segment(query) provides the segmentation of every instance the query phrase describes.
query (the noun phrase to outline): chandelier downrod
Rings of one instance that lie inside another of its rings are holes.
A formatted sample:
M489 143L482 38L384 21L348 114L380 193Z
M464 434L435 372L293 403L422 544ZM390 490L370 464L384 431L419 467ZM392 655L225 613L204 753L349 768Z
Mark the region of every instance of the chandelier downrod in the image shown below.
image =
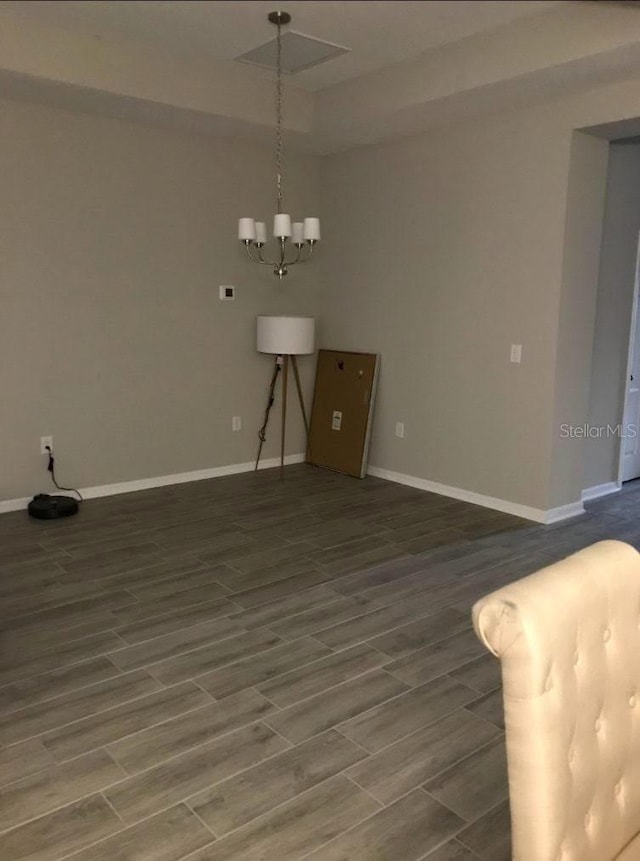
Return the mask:
M277 31L276 48L277 52L276 65L277 70L276 91L276 212L281 215L283 203L283 130L283 92L282 69L282 25L290 22L291 17L288 13L276 11L269 14L268 20L276 25Z
M277 27L276 50L275 135L276 209L273 232L278 246L278 254L275 260L264 259L262 250L266 242L266 225L251 218L239 218L239 239L245 246L249 258L255 263L272 266L276 275L281 279L288 273L288 267L308 260L311 256L314 246L320 239L320 226L318 218L305 218L303 222L292 223L289 215L283 212L284 156L283 130L284 96L282 64L282 26L287 24L292 20L290 14L283 11L275 11L268 14L268 21ZM290 238L296 249L296 253L293 259L287 259L287 242Z

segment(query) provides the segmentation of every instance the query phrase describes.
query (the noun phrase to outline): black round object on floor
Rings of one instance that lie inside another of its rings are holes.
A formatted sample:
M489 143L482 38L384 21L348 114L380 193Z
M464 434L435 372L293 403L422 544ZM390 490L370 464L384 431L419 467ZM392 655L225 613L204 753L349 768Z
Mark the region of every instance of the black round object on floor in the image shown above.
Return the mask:
M78 501L71 497L60 495L37 494L28 505L28 514L32 517L39 519L53 519L70 516L76 514L79 509Z

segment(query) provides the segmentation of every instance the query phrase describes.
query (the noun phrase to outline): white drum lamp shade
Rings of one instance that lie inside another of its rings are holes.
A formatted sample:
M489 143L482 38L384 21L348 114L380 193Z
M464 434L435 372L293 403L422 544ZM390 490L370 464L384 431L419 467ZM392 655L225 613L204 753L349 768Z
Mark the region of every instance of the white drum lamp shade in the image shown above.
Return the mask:
M311 317L283 316L257 316L257 351L277 355L302 355L315 353L315 319Z

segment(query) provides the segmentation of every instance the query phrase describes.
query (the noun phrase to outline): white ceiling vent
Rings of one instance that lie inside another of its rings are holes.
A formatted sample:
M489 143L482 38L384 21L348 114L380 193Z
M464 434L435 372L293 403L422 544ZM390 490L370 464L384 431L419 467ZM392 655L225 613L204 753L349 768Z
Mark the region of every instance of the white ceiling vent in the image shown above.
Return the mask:
M294 73L311 68L349 51L350 49L310 37L295 31L289 30L282 35L282 68L285 73ZM255 65L264 68L276 70L277 64L277 39L274 39L237 57L238 61Z

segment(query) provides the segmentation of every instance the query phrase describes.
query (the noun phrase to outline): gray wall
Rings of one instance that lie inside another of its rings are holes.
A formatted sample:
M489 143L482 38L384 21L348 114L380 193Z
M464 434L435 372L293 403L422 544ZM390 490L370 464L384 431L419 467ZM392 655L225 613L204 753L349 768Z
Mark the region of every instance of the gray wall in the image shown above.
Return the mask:
M602 237L597 309L591 377L589 424L595 428L621 423L624 404L626 367L633 297L637 245L640 228L640 143L615 143L610 146L609 170ZM589 439L587 443L584 482L586 488L618 480L619 441L615 436Z
M583 448L572 448L568 459L556 428L560 419L578 424L588 419L586 381L591 360L600 211L606 175L606 143L571 131L627 107L634 94L620 89L469 121L413 138L321 158L288 153L288 205L293 213L311 214L320 202L324 239L314 264L295 271L280 285L268 269L246 263L234 233L237 216L250 213L268 218L273 206L273 154L258 145L17 103L5 103L0 114L3 202L0 230L0 391L0 500L26 496L48 485L38 444L41 434L54 434L61 477L80 486L98 485L251 461L272 365L254 351L254 318L257 313L322 313L321 346L379 351L384 356L370 463L391 471L541 509L574 502L583 486ZM302 451L302 428L294 411L288 452ZM227 304L217 300L220 283L236 283L239 299ZM523 364L509 364L509 344L523 344ZM276 419L265 454L272 457L279 448ZM314 362L305 359L303 371L309 397ZM231 415L243 416L243 431L231 433ZM395 421L405 422L405 439L394 437Z
M332 259L323 263L326 347L380 351L382 366L370 463L384 469L542 510L576 502L582 487L582 460L577 448L558 482L552 479L552 468L562 454L554 425L562 403L564 421L585 421L597 281L597 253L606 171L607 143L572 133L572 112L560 103L544 109L504 114L441 129L412 139L336 154L323 167L325 235ZM511 343L523 344L523 364L509 363ZM395 438L395 421L405 422L405 439ZM570 184L569 167L574 161L574 180Z
M274 208L272 150L241 141L219 139L8 101L0 108L0 181L3 202L0 219L0 500L23 497L49 486L38 444L41 435L54 434L60 480L85 487L250 461L254 458L272 361L255 353L254 320L256 313L315 313L317 309L317 267L302 268L281 285L268 269L248 263L237 240L237 217L248 214L268 219ZM293 213L312 215L317 204L317 160L289 154L288 203ZM288 452L299 452L304 447L301 424L292 408ZM239 297L232 304L218 301L218 284L236 284ZM279 427L275 416L265 454L273 457L279 448ZM312 360L301 361L307 388L313 375ZM242 415L243 431L231 433L231 415Z
M555 410L552 432L553 445L550 478L550 498L552 506L565 504L581 499L587 446L584 438L563 435L564 424L582 425L588 415L590 399L590 378L597 299L599 264L609 148L608 141L575 131L571 137L570 162L567 187L567 199L556 354L555 393Z

